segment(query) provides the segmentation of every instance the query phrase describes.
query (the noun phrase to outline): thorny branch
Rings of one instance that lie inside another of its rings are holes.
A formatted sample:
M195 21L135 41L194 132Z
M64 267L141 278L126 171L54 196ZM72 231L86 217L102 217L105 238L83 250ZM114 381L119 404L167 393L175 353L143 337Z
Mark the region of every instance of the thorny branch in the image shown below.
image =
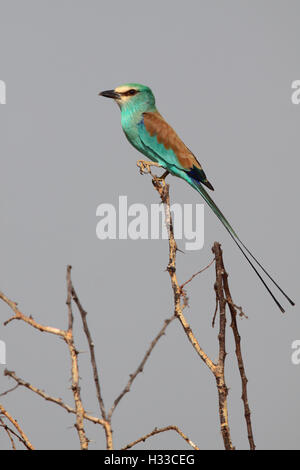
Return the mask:
M224 291L231 315L231 326L233 333L235 341L236 349L235 351L242 383L242 398L244 406L244 412L248 434L248 438L251 450L255 450L256 446L255 446L252 428L251 417L251 413L248 401L247 386L248 380L246 376L245 369L242 356L241 345L241 338L238 329L237 320L236 322L237 313L236 309L240 310L240 316L246 316L241 308L242 307L238 307L233 303L229 287L228 280L228 274L225 269L222 256L222 252L220 261L222 268L222 276Z
M150 355L160 338L164 335L168 325L176 318L174 314L173 316L168 319L166 319L162 328L154 339L151 343L150 346L146 352L143 359L134 373L130 375L128 382L125 387L120 394L115 400L113 405L110 410L108 415L109 419L110 419L115 409L120 401L124 396L124 395L130 391L131 386L139 373L142 373L144 366Z
M172 430L178 433L194 450L200 450L197 446L197 445L192 442L177 426L172 425L161 428L156 428L151 432L145 435L125 446L120 450L127 450L131 448L141 442L144 442L149 438L160 433L165 432Z
M84 425L85 420L101 425L105 432L107 449L112 451L113 445L111 421L113 413L124 396L129 392L136 377L143 371L144 367L157 343L161 339L170 323L177 318L190 342L198 355L215 377L218 392L220 425L225 449L234 449L231 439L228 421L227 396L228 390L225 381L225 360L227 355L225 345L226 317L226 305L228 305L231 315L231 326L234 336L236 347L236 353L242 384L242 394L250 448L255 449L251 424L250 411L247 394L247 380L241 352L240 339L236 319L238 309L240 316L246 316L241 308L233 303L228 284L228 275L225 270L223 260L221 247L219 243L215 242L213 248L214 258L207 266L191 276L187 281L179 285L176 272L176 254L179 250L175 242L170 206L169 188L164 179L167 172L160 178L152 174L150 169L152 165L147 162L138 162L141 173L145 172L151 174L153 184L164 204L166 224L169 236L169 262L167 268L170 277L174 299L174 315L167 319L158 333L151 343L138 367L129 377L127 384L114 401L110 409L106 412L103 399L92 337L87 322L87 313L82 306L72 282L71 275L71 266L67 266L67 293L68 329L64 330L39 324L30 316L24 315L18 308L17 303L12 301L0 292L0 298L13 310L14 315L3 324L6 325L15 320L23 321L39 331L53 334L62 338L67 344L71 360L72 390L74 398L75 408L71 407L58 398L52 397L45 392L20 378L12 371L5 370L5 375L11 378L16 382L16 386L1 394L3 396L21 386L30 390L44 399L54 403L76 416L76 422L75 426L80 440L81 449L88 449L89 440L86 436ZM215 262L216 272L215 290L216 294L216 308L213 323L219 311L219 332L218 336L219 352L217 362L213 362L201 347L183 313L188 301L186 292L184 288L198 275L210 267ZM73 320L72 301L74 301L81 316L83 328L89 346L91 363L101 418L89 415L84 409L80 394L78 362L78 352L75 346L73 334ZM0 427L4 428L11 442L12 448L16 448L12 436L16 437L29 449L34 449L27 437L18 424L0 404L0 412L14 425L18 432L13 431L0 416ZM195 451L200 449L176 425L171 425L160 428L156 428L151 432L124 446L121 450L127 450L155 435L169 431L176 431Z
M47 401L54 403L64 409L69 413L75 414L77 418L76 424L76 428L84 431L82 421L83 419L100 425L104 428L106 439L106 448L111 451L113 447L111 421L112 415L116 407L121 400L131 387L138 374L142 372L144 367L157 343L164 335L169 324L174 320L175 316L165 320L161 329L151 343L137 369L132 373L126 386L115 400L113 405L107 415L101 393L100 383L94 351L94 344L88 326L86 318L87 314L82 305L78 297L72 282L71 275L71 266L67 266L67 296L68 318L68 330L64 331L59 329L41 325L33 320L33 318L25 315L17 308L17 304L7 298L4 294L0 292L0 299L4 300L13 310L15 314L10 320L4 323L7 324L14 319L22 320L40 331L47 332L60 336L66 341L65 336L68 335L68 345L70 350L72 361L72 389L75 394L76 399L74 408L64 403L62 399L51 396L42 390L17 376L14 371L5 370L4 375L10 377L16 382L16 386L2 393L2 396L6 395L20 386L27 388ZM77 358L78 353L75 347L73 337L73 315L71 302L72 298L76 304L82 319L83 327L90 349L91 361L99 404L101 412L102 419L91 415L85 412L84 408L79 405L78 410L78 398L82 404L80 396L79 381ZM178 433L193 447L195 445L175 426L171 426L170 429L178 429ZM80 436L86 439L83 444L89 445L85 433ZM78 419L80 419L78 428Z
M226 450L230 450L234 449L231 440L228 418L227 397L228 393L228 389L225 382L225 361L227 353L225 347L226 314L226 302L224 296L222 281L222 265L221 263L222 251L219 243L215 243L212 250L215 255L216 265L216 280L215 287L216 295L219 307L219 333L218 337L219 343L219 357L215 372L215 377L218 391L219 401L219 411L221 430L225 448Z
M25 315L17 308L17 303L12 301L1 292L0 293L0 298L14 311L14 316L7 320L4 324L5 326L14 320L19 320L23 321L39 331L50 333L63 338L68 347L71 360L72 390L74 398L75 406L76 422L75 426L80 440L81 449L86 450L88 447L88 442L83 425L83 418L84 410L81 399L80 394L79 380L78 359L77 360L78 353L75 347L73 335L73 317L71 305L71 293L70 289L71 285L70 278L71 267L67 267L67 291L68 321L68 330L65 330L42 325L38 323L30 316Z
M47 401L54 403L58 405L64 409L69 413L76 414L76 409L75 409L63 402L64 401L60 398L53 397L44 392L44 391L25 381L16 375L14 371L10 371L5 368L4 375L9 377L16 381L18 386L21 386L30 390L36 394L43 398ZM96 417L90 415L84 412L84 419L100 425L104 426L104 421Z
M229 305L232 320L231 324L236 344L236 352L242 383L242 398L244 403L245 415L248 433L248 438L251 449L255 449L251 424L250 411L247 395L247 380L241 353L240 342L240 338L236 321L236 309L240 310L240 315L245 315L240 307L235 306L231 297L227 280L228 276L225 270L223 260L221 246L219 243L215 242L212 250L215 256L213 261L205 268L201 270L180 286L177 279L176 270L176 254L178 250L174 235L173 224L170 207L169 185L166 184L164 179L158 177L152 174L149 167L147 173L151 173L153 186L158 192L165 209L165 218L169 239L169 261L167 269L170 276L174 299L174 307L175 315L180 322L189 340L197 353L210 370L214 374L217 386L219 401L219 415L222 435L225 449L230 450L234 449L231 439L228 418L228 412L227 401L228 389L225 382L225 360L227 355L225 345L226 317L226 304ZM183 288L187 284L198 274L209 267L215 259L216 266L216 281L215 285L216 299L216 310L214 316L213 324L219 308L219 332L218 336L219 346L219 354L217 364L212 361L200 346L185 317L183 311L186 305L186 293ZM140 167L142 173L144 168ZM183 297L183 304L180 302Z
M67 271L67 298L68 312L69 322L68 329L65 334L64 338L69 348L71 358L71 362L72 390L74 398L76 413L76 424L75 426L77 430L82 450L87 450L89 441L88 440L85 433L83 415L84 417L84 410L82 402L80 393L78 359L77 361L78 352L75 347L73 335L73 315L71 303L71 266L68 266Z
M11 443L13 451L14 450L16 450L15 442L14 441L12 436L13 434L21 440L21 442L24 442L10 427L5 424L3 419L1 417L0 419L0 427L4 428L5 432L6 432Z
M34 448L27 436L20 426L17 420L11 416L7 410L0 403L0 416L2 415L8 419L17 431L25 446L28 450L34 450Z
M71 282L71 287L72 297L77 306L81 316L83 325L83 328L89 345L91 361L97 397L99 404L100 410L103 420L106 420L106 415L104 403L102 396L99 377L96 361L94 349L94 343L91 336L90 330L89 330L86 317L87 317L87 312L83 308L74 288L73 284Z

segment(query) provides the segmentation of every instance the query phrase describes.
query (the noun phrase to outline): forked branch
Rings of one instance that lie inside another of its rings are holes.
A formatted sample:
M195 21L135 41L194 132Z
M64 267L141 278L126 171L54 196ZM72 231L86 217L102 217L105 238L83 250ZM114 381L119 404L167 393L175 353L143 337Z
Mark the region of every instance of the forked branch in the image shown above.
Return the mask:
M166 223L169 241L169 259L167 269L171 283L174 301L174 309L173 316L165 320L162 327L150 344L137 368L130 376L125 386L117 396L110 409L106 411L103 398L93 341L87 322L87 313L83 307L75 290L71 277L71 266L67 266L67 305L68 325L66 330L42 325L37 322L30 316L24 315L19 309L17 304L0 292L0 298L13 310L13 316L3 324L7 325L14 320L21 320L39 331L55 335L63 339L68 347L71 363L72 390L74 399L74 407L69 406L59 398L54 397L19 377L12 371L5 370L5 375L13 379L17 385L0 395L4 396L21 386L30 390L45 400L52 402L76 416L76 428L79 438L81 450L88 449L89 441L86 435L84 424L85 420L102 426L105 432L107 450L113 450L112 428L111 423L113 414L122 399L130 390L136 378L143 370L157 343L164 335L170 323L177 319L182 327L184 332L196 353L215 377L218 395L220 427L225 449L230 450L234 449L231 439L228 418L228 408L227 401L228 389L225 382L226 336L226 309L228 305L231 316L231 326L235 340L237 360L242 383L242 398L250 448L255 450L247 392L247 382L241 349L241 340L238 330L237 319L237 310L241 316L245 316L243 310L235 305L232 299L228 282L228 275L224 267L221 245L215 241L212 251L215 257L207 266L191 276L187 281L179 284L176 271L176 256L178 250L174 234L170 205L169 187L165 182L166 173L160 178L151 173L151 163L143 162L138 162L141 173L145 172L151 175L153 184L164 206ZM213 322L219 314L218 351L217 361L213 361L201 347L184 314L188 301L185 287L201 273L210 267L215 261L216 281L214 286L216 297L216 309ZM81 397L79 381L78 352L74 342L72 301L76 304L82 320L83 329L88 343L95 387L101 417L89 415L84 408ZM16 420L0 404L0 427L4 429L11 443L12 448L15 448L14 437L18 438L28 450L34 448ZM181 430L178 426L172 425L155 429L121 448L125 451L157 434L169 431L173 431L180 435L195 451L200 449ZM3 419L8 419L15 429L8 425Z

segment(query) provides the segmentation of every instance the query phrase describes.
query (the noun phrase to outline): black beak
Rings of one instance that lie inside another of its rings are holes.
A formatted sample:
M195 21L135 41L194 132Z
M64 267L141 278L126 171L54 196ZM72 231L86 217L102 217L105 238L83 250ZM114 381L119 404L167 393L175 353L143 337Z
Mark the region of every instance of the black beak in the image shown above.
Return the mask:
M99 95L102 96L114 99L119 99L120 97L119 93L118 93L113 90L109 90L101 92L100 91Z

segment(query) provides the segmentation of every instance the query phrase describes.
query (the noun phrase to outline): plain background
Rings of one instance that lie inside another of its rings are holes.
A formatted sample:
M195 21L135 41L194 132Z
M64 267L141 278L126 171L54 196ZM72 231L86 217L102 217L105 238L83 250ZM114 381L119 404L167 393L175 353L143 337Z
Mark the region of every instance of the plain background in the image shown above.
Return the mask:
M299 79L300 5L297 1L146 1L0 0L0 78L7 84L7 104L0 107L1 182L0 189L1 238L0 249L0 289L18 303L21 310L46 325L67 327L65 273L67 264L73 264L73 281L86 311L95 343L105 403L110 406L167 317L172 315L173 302L169 278L165 270L168 258L167 240L101 241L96 238L96 207L102 202L117 204L119 195L127 195L129 204L159 202L149 177L139 175L135 164L140 155L128 144L121 130L119 109L113 102L97 96L98 92L132 81L149 85L155 93L159 109L199 159L215 189L214 197L243 239L299 305L299 208L299 130L300 106L291 104L291 81ZM216 239L222 243L234 301L243 307L250 319L239 320L255 441L259 449L299 449L299 366L291 364L292 342L300 337L298 305L281 314L214 215L205 207L205 246L201 251L178 254L178 278L182 282L212 259L211 246ZM178 323L173 323L154 351L144 371L119 406L113 418L115 446L120 447L159 426L178 425L202 449L222 449L218 418L217 395L213 376L196 355ZM2 327L11 312L2 302L0 338L7 344L7 369L72 405L69 356L65 345L55 337L37 332L19 321ZM79 448L73 415L21 388L0 400L19 421L35 446L41 449ZM217 331L210 328L214 307L214 269L208 270L189 285L190 308L185 313L201 345L214 360L217 352ZM231 332L228 328L226 373L229 390L229 417L233 443L239 449L248 448L239 380ZM79 355L83 401L89 412L98 413L88 355ZM181 180L170 177L172 202L199 204L199 195ZM157 436L137 448L160 449L183 449L189 447L173 432ZM104 448L104 434L100 428L88 423L87 432L92 448ZM88 351L77 314L75 327L79 350ZM14 384L2 375L5 366L0 366L0 394ZM6 434L0 432L0 448L10 448Z

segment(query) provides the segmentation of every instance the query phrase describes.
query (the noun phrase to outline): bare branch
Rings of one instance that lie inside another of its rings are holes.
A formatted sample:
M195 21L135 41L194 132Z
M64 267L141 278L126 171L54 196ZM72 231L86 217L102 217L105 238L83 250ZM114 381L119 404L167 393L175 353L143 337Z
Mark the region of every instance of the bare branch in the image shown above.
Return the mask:
M0 291L0 297L13 311L15 315L3 324L6 325L14 319L23 321L39 331L50 333L63 338L69 349L71 360L72 390L74 397L76 413L76 427L79 437L82 449L88 449L88 439L86 438L83 426L83 417L84 411L80 395L78 366L77 355L77 351L74 344L73 333L73 317L70 300L71 299L70 282L70 275L71 267L68 265L67 272L67 300L68 308L69 328L67 331L60 329L41 325L35 321L34 322L33 317L24 315L17 307L17 303L10 300Z
M3 427L8 436L9 440L10 440L11 444L13 450L16 450L16 447L13 439L12 434L19 438L22 442L24 442L10 427L5 424L3 419L0 416L0 427Z
M206 270L214 263L215 259L214 257L209 264L191 276L187 281L183 283L180 287L181 290L197 276L202 273Z
M219 307L219 333L218 337L219 343L219 356L217 368L215 374L219 399L219 413L222 435L226 451L227 450L233 450L234 448L231 441L230 432L228 421L228 412L227 401L228 389L225 382L225 361L227 353L225 347L226 312L226 301L224 296L222 280L223 271L222 258L222 251L219 243L215 242L212 250L215 255L216 265L216 277L215 290L217 298L217 302Z
M28 324L34 328L37 329L42 332L45 332L59 336L64 338L66 333L65 332L65 331L60 329L47 326L44 326L34 321L33 318L25 315L22 312L21 313L17 307L17 303L12 301L1 292L0 293L0 299L1 299L14 311L15 315L5 322L4 321L4 325L6 325L13 320L21 320Z
M91 362L93 373L94 381L96 389L96 393L100 409L101 414L103 419L103 424L105 432L106 438L106 446L108 450L113 449L113 445L112 430L110 422L106 417L105 407L101 391L100 382L94 349L94 344L88 325L86 317L87 317L87 312L83 308L76 292L73 285L72 281L70 276L70 286L72 297L77 306L82 319L83 329L87 339L89 347L90 353Z
M0 404L0 414L3 414L13 425L17 430L24 442L24 444L28 450L34 450L34 448L30 442L28 438L24 432L21 428L16 419L13 418L3 406L3 405Z
M62 338L67 344L71 360L71 366L72 390L75 404L74 408L64 403L62 399L51 396L31 384L16 376L15 372L5 370L4 375L9 376L16 382L16 386L4 392L0 396L6 395L20 386L27 388L44 399L57 405L76 416L76 428L79 438L81 449L88 449L89 442L84 427L84 420L101 425L104 429L106 437L106 449L113 450L111 419L116 408L125 395L129 392L135 379L144 369L146 363L158 342L164 334L169 324L177 317L187 337L197 354L213 374L215 378L218 392L220 425L225 449L234 449L231 439L228 418L227 400L228 390L225 381L225 371L226 347L225 343L226 323L226 305L228 305L231 313L231 324L236 346L236 353L242 384L242 398L244 406L250 448L255 449L253 437L247 393L247 383L240 345L240 338L236 320L237 310L241 316L246 316L241 308L233 303L229 289L227 275L224 266L221 247L219 243L215 242L213 248L214 258L207 266L191 276L187 281L180 285L177 280L176 267L176 256L178 248L175 240L170 205L169 186L165 183L166 171L160 178L151 173L151 166L158 166L150 162L138 161L141 173L149 173L153 178L152 182L164 205L166 225L169 237L169 260L167 268L171 282L174 300L174 313L172 317L166 319L162 327L151 343L136 370L129 377L127 384L114 401L110 410L106 413L102 394L93 341L87 322L87 313L82 306L73 285L71 277L71 266L68 266L66 276L67 288L68 330L38 324L31 316L24 315L18 308L17 303L12 301L0 292L0 297L12 310L14 314L4 324L5 326L14 320L21 320L40 331L50 333ZM188 299L184 287L188 284L198 275L210 267L215 262L216 272L215 292L216 296L216 307L213 320L213 325L219 312L218 361L214 363L201 347L185 317L183 312L188 303ZM90 356L96 392L102 419L87 414L83 406L80 390L79 379L78 352L75 346L73 330L74 322L72 307L74 301L81 316L83 328L89 346ZM8 435L13 449L15 449L14 435L29 449L34 449L15 419L0 404L0 413L13 424L17 432L10 428L0 416L0 425ZM177 426L171 425L161 428L156 428L151 432L126 445L122 450L129 449L138 444L157 434L169 431L176 431L194 450L200 450Z
M156 428L151 432L134 441L120 449L123 450L127 450L131 448L137 444L141 442L144 442L149 438L157 434L164 432L170 431L172 430L178 433L194 450L200 450L197 445L192 442L178 427L174 425L172 425L162 428Z
M78 353L75 347L73 335L73 316L71 302L72 289L70 279L71 266L67 266L67 302L68 308L69 328L65 335L65 340L69 348L71 358L71 362L72 390L74 398L76 413L76 423L75 427L77 430L82 450L88 450L88 440L84 428L84 410L80 394L78 361L77 358Z
M174 298L174 306L175 314L182 326L189 340L199 356L215 376L219 399L219 411L221 430L224 443L225 449L234 449L230 436L230 431L228 423L227 398L228 390L225 383L224 366L226 354L225 347L225 337L226 319L225 315L226 301L224 297L222 282L222 274L220 268L220 262L217 264L217 255L219 255L220 245L215 242L213 250L215 255L216 263L216 283L217 307L219 307L220 313L219 350L219 357L217 365L212 361L200 346L187 321L183 313L183 309L186 303L186 294L178 282L176 272L176 257L177 247L174 235L173 224L171 214L170 205L169 186L165 182L154 176L152 183L159 194L165 210L165 218L169 239L169 262L167 268L171 281ZM183 307L180 301L182 296L184 299Z
M166 319L163 326L157 335L151 343L143 358L143 359L134 373L130 375L130 378L127 384L120 394L115 400L113 405L110 410L108 414L108 420L110 421L113 413L118 404L125 394L129 392L132 385L134 381L139 373L143 372L144 367L151 353L159 340L165 333L167 326L177 317L174 315L168 319Z
M177 279L176 272L176 257L177 247L174 235L172 218L171 217L169 190L169 185L165 184L165 182L161 182L158 178L154 177L152 182L156 190L157 190L164 205L167 230L169 235L169 262L167 268L171 281L174 297L174 308L175 314L183 327L184 331L196 352L213 373L216 371L216 366L200 346L194 334L183 313L183 309L180 302L181 297L183 293Z
M83 308L75 290L71 280L71 287L72 295L73 299L77 306L81 316L84 331L87 338L88 343L90 352L91 361L96 389L97 397L102 417L105 421L106 415L104 403L101 392L99 376L98 372L97 367L94 349L94 343L91 336L86 319L87 313Z
M18 383L17 385L0 394L0 397L2 397L17 389L19 387ZM5 376L5 372L4 370L4 374Z
M10 377L17 382L18 386L22 386L30 390L46 400L56 404L63 408L69 413L76 414L76 410L68 405L64 403L62 399L50 396L42 390L38 388L26 381L25 381L17 376L14 371L10 371L5 368L4 375ZM104 427L106 422L96 417L90 415L84 412L84 419L100 425Z
M71 275L71 271L72 267L70 266L71 265L67 266L67 275L66 279L67 283L67 298L66 303L68 310L68 331L71 331L73 328L73 315L71 302L72 296L72 292Z
M255 446L252 428L251 417L251 413L248 400L247 389L247 384L248 380L246 376L245 369L242 356L241 345L241 338L238 329L237 320L236 322L237 314L236 308L240 311L240 316L244 316L247 318L243 311L241 307L237 307L233 302L229 287L228 278L228 274L225 269L222 256L221 263L222 261L224 291L231 315L231 326L233 333L235 341L236 350L235 351L237 359L242 385L242 397L244 408L244 413L247 429L249 445L251 450L255 450L256 446Z

